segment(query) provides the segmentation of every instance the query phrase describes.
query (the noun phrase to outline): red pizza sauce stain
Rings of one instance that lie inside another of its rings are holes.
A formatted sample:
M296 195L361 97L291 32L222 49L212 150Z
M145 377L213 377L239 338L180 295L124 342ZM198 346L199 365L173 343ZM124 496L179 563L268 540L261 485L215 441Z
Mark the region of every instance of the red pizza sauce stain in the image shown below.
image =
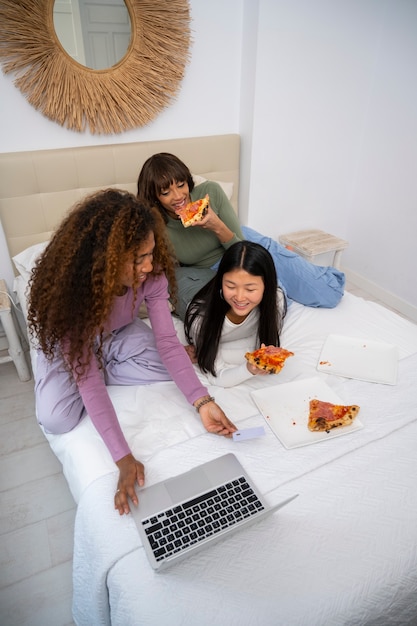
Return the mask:
M322 365L329 365L330 367L331 363L327 361L320 361L319 364Z

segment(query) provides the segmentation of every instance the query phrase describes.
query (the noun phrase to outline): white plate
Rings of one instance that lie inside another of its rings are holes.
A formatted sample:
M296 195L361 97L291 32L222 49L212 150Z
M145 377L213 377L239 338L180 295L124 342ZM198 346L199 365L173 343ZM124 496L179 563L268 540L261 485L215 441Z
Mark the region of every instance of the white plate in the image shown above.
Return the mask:
M330 334L327 338L323 346L317 366L317 370L328 373L365 381L395 385L397 381L397 375L399 354L397 346L391 344L352 337Z
M289 449L316 443L333 438L349 434L364 427L357 417L351 425L334 429L328 432L313 432L308 429L309 401L314 398L335 404L355 404L354 399L345 403L320 377L306 379L283 384L251 392L252 397L272 430L284 446Z

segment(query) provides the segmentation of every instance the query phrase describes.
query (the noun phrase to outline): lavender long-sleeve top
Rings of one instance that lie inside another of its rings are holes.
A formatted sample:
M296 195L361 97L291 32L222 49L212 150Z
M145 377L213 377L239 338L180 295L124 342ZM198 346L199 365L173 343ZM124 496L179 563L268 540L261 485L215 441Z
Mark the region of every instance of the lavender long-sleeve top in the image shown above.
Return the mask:
M207 390L200 382L184 348L178 340L168 306L168 299L167 278L162 275L157 277L149 277L140 288L134 308L132 306L134 297L132 289L128 289L127 293L123 296L115 298L114 306L104 330L110 332L120 328L132 322L133 318L137 316L139 308L142 302L146 302L148 312L158 351L165 366L172 379L177 385L191 405L199 398L208 394ZM86 409L93 423L103 439L115 461L129 454L130 450L119 424L117 416L105 385L103 374L99 367L96 359L92 359L86 375L78 383L79 391Z

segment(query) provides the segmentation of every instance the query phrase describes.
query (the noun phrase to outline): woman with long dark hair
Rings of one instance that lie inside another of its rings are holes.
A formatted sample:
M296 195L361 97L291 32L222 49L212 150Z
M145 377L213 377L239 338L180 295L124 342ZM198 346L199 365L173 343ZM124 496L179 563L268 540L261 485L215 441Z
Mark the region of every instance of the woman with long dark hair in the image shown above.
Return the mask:
M209 378L211 383L227 387L240 383L254 375L264 375L265 371L248 363L244 356L246 352L254 350L262 345L280 346L280 334L286 310L285 298L277 283L277 277L273 260L269 252L259 244L248 241L241 241L232 245L223 255L216 276L195 295L187 310L185 321L185 333L190 346L187 351L192 359Z

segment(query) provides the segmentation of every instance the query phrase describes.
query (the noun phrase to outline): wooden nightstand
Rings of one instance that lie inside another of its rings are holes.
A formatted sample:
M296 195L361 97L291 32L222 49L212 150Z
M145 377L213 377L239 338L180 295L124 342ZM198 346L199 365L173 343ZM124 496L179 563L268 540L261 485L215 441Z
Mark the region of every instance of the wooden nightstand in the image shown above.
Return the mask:
M342 251L349 245L348 242L333 235L327 233L321 230L312 229L298 231L280 236L279 241L281 244L297 253L304 258L317 265L332 266L339 269Z
M21 344L19 336L16 329L12 315L11 304L9 297L5 280L0 279L0 316L1 322L4 332L4 336L0 338L0 346L2 350L7 350L8 355L4 356L0 356L0 364L7 362L13 361L15 365L19 378L23 382L30 380L31 376Z

